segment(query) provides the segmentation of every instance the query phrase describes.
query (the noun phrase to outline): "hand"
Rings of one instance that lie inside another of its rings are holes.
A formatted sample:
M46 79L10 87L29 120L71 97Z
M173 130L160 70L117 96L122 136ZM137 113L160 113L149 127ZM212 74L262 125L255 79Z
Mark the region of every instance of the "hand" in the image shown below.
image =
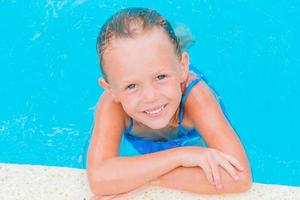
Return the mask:
M182 149L185 153L181 153L180 160L181 158L181 166L186 167L193 167L198 166L202 168L209 182L214 185L219 189L223 188L222 187L221 182L220 171L219 166L223 167L233 178L234 180L238 180L239 176L237 175L236 170L233 166L235 166L239 171L243 171L243 167L240 165L239 161L232 156L224 153L216 149L210 148L205 148L193 146L189 146Z

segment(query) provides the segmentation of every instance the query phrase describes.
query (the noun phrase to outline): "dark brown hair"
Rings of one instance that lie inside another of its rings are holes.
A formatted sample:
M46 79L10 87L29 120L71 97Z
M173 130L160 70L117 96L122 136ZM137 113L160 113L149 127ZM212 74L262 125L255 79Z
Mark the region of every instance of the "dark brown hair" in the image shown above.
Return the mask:
M184 36L181 44L178 37L176 37L175 33L171 25L168 20L161 16L157 11L147 8L138 8L132 7L120 10L110 17L102 26L97 38L97 44L96 46L99 59L100 67L102 74L107 82L107 75L103 67L103 54L105 50L109 45L111 40L118 38L133 38L137 36L141 32L150 30L155 27L161 27L167 34L171 41L174 45L174 50L180 61L182 52L182 47L187 45L193 41L190 39L187 40Z

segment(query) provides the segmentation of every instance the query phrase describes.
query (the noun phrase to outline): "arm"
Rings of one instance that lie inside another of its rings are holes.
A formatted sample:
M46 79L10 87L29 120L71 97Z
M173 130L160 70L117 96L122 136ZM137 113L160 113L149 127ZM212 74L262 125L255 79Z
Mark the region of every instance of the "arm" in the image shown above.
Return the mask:
M234 193L247 191L251 187L251 183L249 181L245 181L242 177L244 172L237 172L241 179L237 181L234 181L223 168L220 168L220 172L222 179L222 185L223 185L222 189L218 189L213 185L209 183L206 176L201 168L197 167L178 167L170 172L158 178L158 186L179 190L184 191L201 194L215 194Z
M190 118L194 125L201 133L206 142L208 147L216 149L233 156L239 161L244 168L243 172L236 171L241 179L238 181L233 180L223 168L220 168L220 172L222 180L223 188L219 189L209 183L203 171L196 167L187 168L185 167L180 167L158 178L160 187L161 186L203 194L216 194L223 193L240 192L248 190L251 186L252 180L250 166L244 149L240 141L232 127L230 125L223 113L216 99L206 84L202 81L193 88L187 99L185 106L185 114ZM189 153L184 147L180 147L183 155Z
M97 169L96 179L94 179L93 187L93 191L95 194L106 195L117 194L121 193L128 192L152 181L158 177L178 167L180 163L176 156L175 149L169 149L169 150L148 154L139 156L131 157L115 157L107 159L101 162L101 163Z

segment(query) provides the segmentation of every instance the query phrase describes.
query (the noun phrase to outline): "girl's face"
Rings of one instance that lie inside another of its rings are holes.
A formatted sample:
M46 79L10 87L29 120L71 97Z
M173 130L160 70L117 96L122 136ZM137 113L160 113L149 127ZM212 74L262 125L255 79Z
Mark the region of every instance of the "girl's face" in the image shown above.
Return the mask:
M129 38L115 39L110 43L103 56L105 70L107 74L109 83L106 83L102 78L99 83L114 97L115 101L120 102L126 113L137 121L153 129L160 129L168 126L176 111L178 109L182 93L180 84L186 80L188 72L189 58L187 53L183 53L180 63L175 53L173 45L167 35L162 29L155 28L152 30L144 33L133 39Z

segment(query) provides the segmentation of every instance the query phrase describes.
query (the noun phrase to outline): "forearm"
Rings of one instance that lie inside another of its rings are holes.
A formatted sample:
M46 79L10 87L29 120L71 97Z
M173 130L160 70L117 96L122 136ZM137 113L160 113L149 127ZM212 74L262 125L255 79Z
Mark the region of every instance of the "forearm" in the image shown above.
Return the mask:
M97 169L97 172L92 179L91 189L94 194L105 195L109 195L118 194L131 191L132 190L151 181L156 179L161 176L180 166L180 162L175 149L170 149L168 150L139 156L131 157L116 157L105 160L101 163Z
M251 175L248 175L248 171L237 172L240 178L238 181L233 180L233 178L222 168L220 168L221 180L223 187L220 189L218 189L208 181L206 175L200 167L179 167L158 178L159 183L158 184L159 186L164 187L201 194L213 194L234 193L248 191L251 187L252 181Z
M94 195L91 200L122 200L129 199L138 195L141 193L145 192L145 191L154 186L156 186L156 184L154 183L147 183L135 189L130 191L131 192L120 193L122 194L106 195Z

